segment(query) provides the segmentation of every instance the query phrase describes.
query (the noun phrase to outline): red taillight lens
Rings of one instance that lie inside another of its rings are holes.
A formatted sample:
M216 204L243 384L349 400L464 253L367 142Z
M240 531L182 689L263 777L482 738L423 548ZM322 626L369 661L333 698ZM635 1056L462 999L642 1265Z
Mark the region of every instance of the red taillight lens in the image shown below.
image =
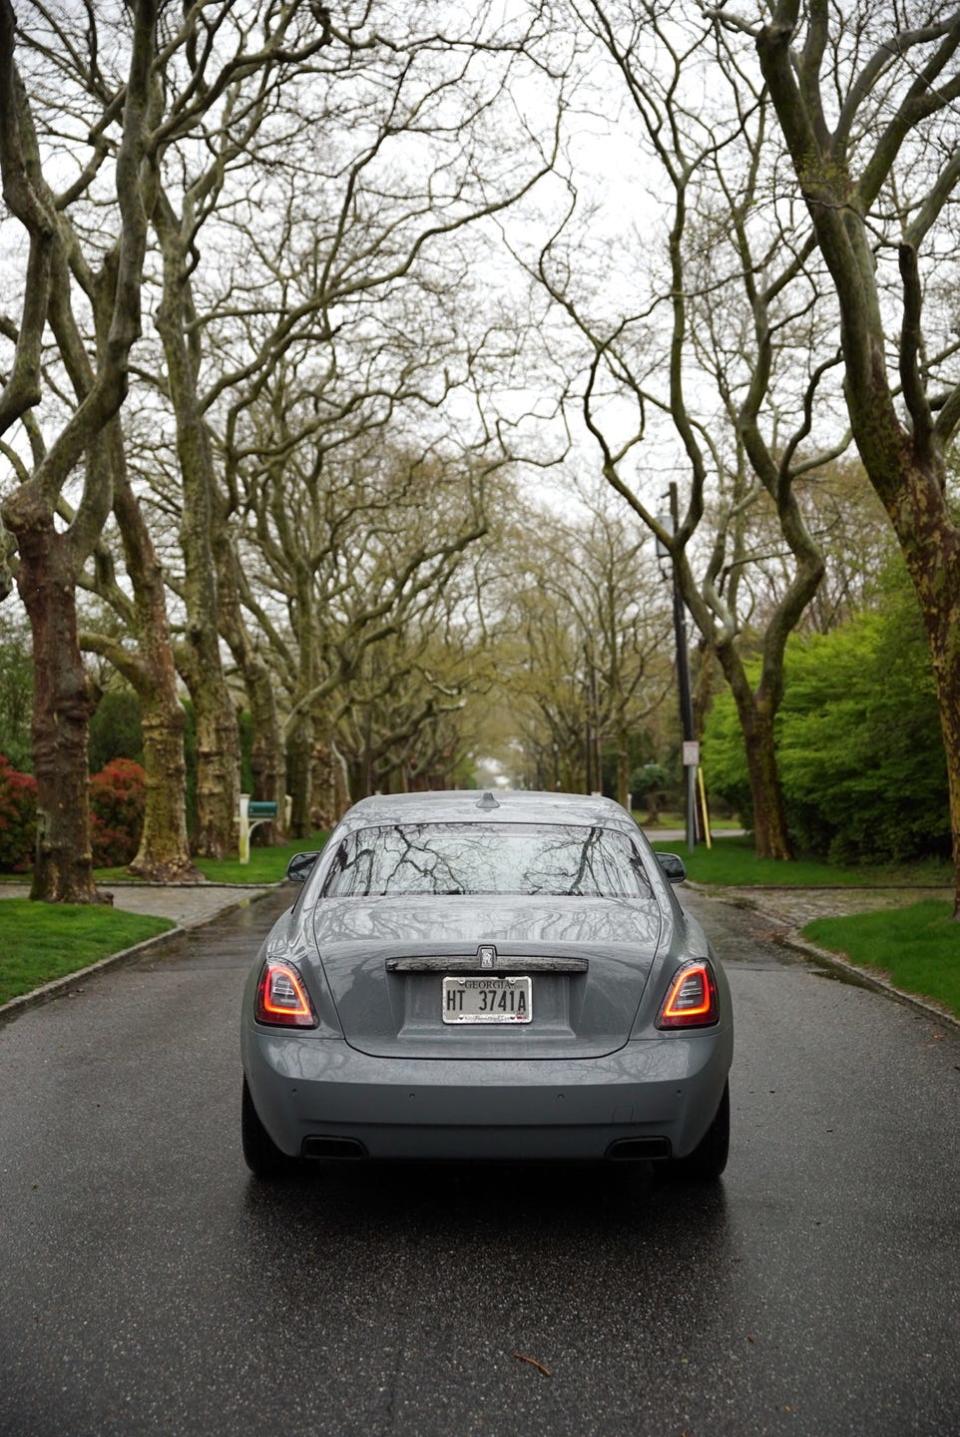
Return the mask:
M303 1028L317 1026L317 1019L311 1002L299 974L293 966L284 962L268 961L264 966L258 984L255 1008L255 1017L258 1022L274 1025Z
M663 1029L703 1027L715 1024L719 1018L717 984L710 964L699 960L686 964L678 970L671 983L657 1021L657 1027Z

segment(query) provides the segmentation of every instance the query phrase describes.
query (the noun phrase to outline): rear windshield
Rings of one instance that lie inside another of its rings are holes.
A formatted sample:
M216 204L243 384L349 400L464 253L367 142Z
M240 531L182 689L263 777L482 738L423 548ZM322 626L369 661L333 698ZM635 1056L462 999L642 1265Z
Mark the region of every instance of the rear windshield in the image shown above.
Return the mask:
M492 823L429 823L366 828L344 836L337 845L323 887L324 896L447 895L573 895L638 898L651 895L638 847L627 834L599 827Z

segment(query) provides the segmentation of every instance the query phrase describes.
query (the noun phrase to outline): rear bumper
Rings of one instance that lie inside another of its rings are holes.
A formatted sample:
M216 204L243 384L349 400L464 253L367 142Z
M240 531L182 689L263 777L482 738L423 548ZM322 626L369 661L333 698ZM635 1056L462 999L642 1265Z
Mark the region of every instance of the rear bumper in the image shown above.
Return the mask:
M717 1029L630 1041L616 1053L595 1059L512 1062L375 1058L358 1052L341 1040L265 1030L246 1022L242 1040L243 1065L257 1112L277 1146L289 1155L299 1155L310 1138L348 1139L359 1145L356 1154L379 1159L596 1160L610 1156L611 1145L629 1139L666 1139L663 1155L684 1156L697 1145L716 1113L732 1059L732 1029L726 1024Z

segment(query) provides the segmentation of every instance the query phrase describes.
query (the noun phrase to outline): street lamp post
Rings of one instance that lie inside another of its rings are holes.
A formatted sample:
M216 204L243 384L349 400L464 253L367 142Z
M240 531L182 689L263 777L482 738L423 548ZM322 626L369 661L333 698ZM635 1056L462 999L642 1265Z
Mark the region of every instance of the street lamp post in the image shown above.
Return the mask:
M675 559L670 553L673 591L673 614L681 728L683 741L683 758L686 794L686 840L688 849L692 852L695 848L697 839L697 815L696 778L699 758L695 733L684 606ZM678 493L676 482L669 484L669 529L672 536L677 533L679 526ZM667 556L666 546L658 544L658 556Z

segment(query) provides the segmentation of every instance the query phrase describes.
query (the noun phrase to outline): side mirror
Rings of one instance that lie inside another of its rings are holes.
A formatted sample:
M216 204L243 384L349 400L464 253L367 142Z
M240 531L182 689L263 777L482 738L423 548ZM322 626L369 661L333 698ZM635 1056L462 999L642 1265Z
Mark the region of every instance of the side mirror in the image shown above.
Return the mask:
M686 872L684 863L680 856L672 853L658 852L655 856L666 878L672 883L678 883L686 880Z
M286 879L292 882L305 883L321 853L315 852L301 852L292 856L288 863L286 873Z

